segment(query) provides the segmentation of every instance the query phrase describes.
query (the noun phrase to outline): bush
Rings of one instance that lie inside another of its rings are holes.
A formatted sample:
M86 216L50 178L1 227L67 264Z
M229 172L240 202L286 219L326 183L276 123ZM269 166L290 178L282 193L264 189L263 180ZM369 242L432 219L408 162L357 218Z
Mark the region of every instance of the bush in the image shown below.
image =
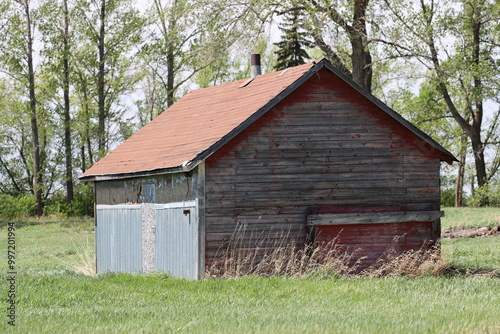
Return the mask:
M500 190L490 185L486 185L475 190L473 194L467 199L467 206L477 207L484 206L500 206Z
M13 196L5 194L0 193L0 217L5 218L13 218L27 216L31 216L35 215L36 209L36 205L34 196L30 195L25 195Z
M81 216L93 216L94 212L94 203L92 185L81 185L75 189L75 193L73 201L69 204L64 193L60 192L53 194L50 198L46 199L43 211L43 215ZM13 196L6 194L0 193L0 218L13 218L34 216L36 212L36 203L33 195L26 195Z
M68 216L93 216L94 212L94 203L92 187L88 185L81 185L79 188L75 189L74 200L70 203L67 202L66 195L62 192L54 193L46 202L44 209L44 215L50 215L52 214Z
M447 189L445 190L441 190L441 200L440 200L442 208L443 207L453 207L455 204L455 189Z

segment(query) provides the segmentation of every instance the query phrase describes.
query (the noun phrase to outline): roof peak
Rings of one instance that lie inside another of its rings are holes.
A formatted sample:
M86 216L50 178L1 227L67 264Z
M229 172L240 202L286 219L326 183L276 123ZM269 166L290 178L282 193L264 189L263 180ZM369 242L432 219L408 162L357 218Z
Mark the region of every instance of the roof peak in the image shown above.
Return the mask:
M431 146L442 152L445 160L451 162L456 158L424 133L343 74L325 59L282 70L260 75L250 81L248 78L199 89L190 92L124 142L79 177L84 181L96 181L177 172L190 171L284 99L315 74L325 67Z

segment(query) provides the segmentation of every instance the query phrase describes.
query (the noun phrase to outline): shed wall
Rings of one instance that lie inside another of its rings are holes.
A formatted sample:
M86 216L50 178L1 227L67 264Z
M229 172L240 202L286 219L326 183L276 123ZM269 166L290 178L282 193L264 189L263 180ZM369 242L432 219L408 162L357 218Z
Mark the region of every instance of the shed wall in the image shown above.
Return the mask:
M96 201L96 251L98 272L149 272L153 270L164 271L174 276L180 276L191 279L197 279L203 277L205 269L204 240L204 163L201 163L193 172L172 174L122 180L100 181L95 183Z
M196 195L193 189L193 179L195 183L199 169L197 168L191 174L183 173L167 174L155 176L107 181L100 181L95 183L96 200L96 204L101 205L133 204L148 203L168 203L186 201L195 199Z
M406 222L404 223L370 224L348 225L334 225L318 226L317 230L316 245L320 247L326 247L325 251L332 249L339 254L356 254L350 260L350 265L356 265L358 270L362 270L374 264L377 260L385 257L388 258L393 255L410 250L418 250L422 248L429 248L433 243L432 234L433 222ZM356 263L359 259L363 260Z
M304 244L307 234L306 219L308 208L314 208L315 212L350 212L428 210L439 210L439 174L440 162L434 149L389 116L343 81L327 71L321 71L292 94L206 160L205 182L206 192L206 262L210 266L230 239L238 224L246 224L246 234L240 244L244 247L250 247L260 241L265 234L270 240L286 238L285 243L292 242Z

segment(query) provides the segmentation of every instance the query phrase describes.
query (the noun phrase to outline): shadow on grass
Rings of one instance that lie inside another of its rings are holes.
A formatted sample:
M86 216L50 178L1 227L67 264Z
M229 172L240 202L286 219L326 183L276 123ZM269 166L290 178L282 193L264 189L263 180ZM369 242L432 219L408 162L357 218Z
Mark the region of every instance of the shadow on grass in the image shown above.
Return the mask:
M4 219L0 220L0 228L4 228L8 227L8 224L14 222L15 224L15 228L17 229L30 226L43 225L54 223L58 223L54 221L52 222L42 222L30 220L2 220Z
M35 226L59 225L66 228L85 227L93 227L93 222L91 217L87 217L83 218L77 217L64 218L56 217L50 217L36 218L31 217L24 219L18 219L20 218L12 219L0 218L0 229L7 228L11 222L15 222L15 229L21 229L26 227Z
M477 268L471 269L473 268L459 267L448 267L442 274L442 276L447 277L476 277L495 278L500 279L500 272L497 270L489 268Z

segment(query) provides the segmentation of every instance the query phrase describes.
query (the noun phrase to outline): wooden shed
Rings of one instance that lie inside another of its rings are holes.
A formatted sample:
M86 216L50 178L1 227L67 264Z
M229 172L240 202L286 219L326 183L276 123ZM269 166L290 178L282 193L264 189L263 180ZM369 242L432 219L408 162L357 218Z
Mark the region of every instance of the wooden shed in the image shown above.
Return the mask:
M239 245L251 250L264 235L275 234L285 239L281 244L295 243L299 248L312 239L319 243L336 238L337 245L348 252L356 250L368 266L393 244L394 237L399 237L398 251L419 248L427 242L435 242L440 234L440 161L452 163L456 158L428 136L337 70L326 59L280 71L190 92L81 175L80 180L95 182L97 272L110 271L145 272L161 269L173 275L196 279L204 276L205 270L219 260L218 256L240 223L244 224L247 234Z

